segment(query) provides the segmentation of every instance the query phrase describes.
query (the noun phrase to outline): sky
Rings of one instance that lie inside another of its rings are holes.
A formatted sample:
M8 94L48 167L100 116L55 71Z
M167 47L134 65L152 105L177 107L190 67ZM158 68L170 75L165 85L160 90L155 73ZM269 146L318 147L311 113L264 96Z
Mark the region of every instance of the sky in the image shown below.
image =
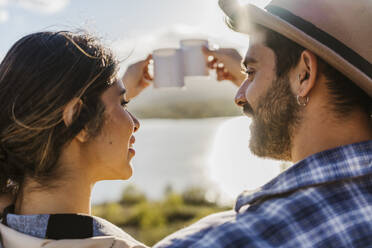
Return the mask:
M68 30L85 29L102 38L105 43L113 49L119 58L125 58L131 55L127 62L131 62L144 57L155 49L169 47L177 47L180 39L185 38L201 38L208 39L211 45L235 47L242 52L248 46L247 42L248 36L233 32L224 24L224 16L218 5L217 0L89 0L0 0L0 58L2 59L13 43L25 35L33 32L51 30ZM262 6L269 1L267 0L250 1ZM250 0L238 0L245 3Z
M22 37L33 32L52 30L51 31L84 29L102 38L105 43L112 48L120 60L131 55L123 64L122 69L136 60L144 58L155 49L179 46L179 41L184 38L199 38L208 39L211 46L230 47L236 48L243 54L248 46L248 36L234 32L227 27L224 21L224 15L218 6L217 0L0 0L0 59L2 59L13 44ZM250 156L244 157L245 161L239 160L245 152L236 149L232 151L230 146L222 146L236 141L237 137L227 135L229 130L247 130L242 127L248 119L242 120L232 120L222 125L217 133L210 161L210 174L215 181L219 181L223 178L232 179L221 189L233 196L243 188L249 189L258 184L257 180L266 181L278 173L278 168L274 169L265 161L258 161ZM248 180L242 179L240 184L236 182L239 177L236 170L227 173L225 169L221 170L212 167L221 164L226 164L234 151L234 163L238 164L254 163L260 166L255 169L255 173L251 173L252 167L241 168L240 174L252 175ZM266 0L250 1L262 7L269 1ZM246 143L238 146L248 150ZM238 0L243 3L250 0Z

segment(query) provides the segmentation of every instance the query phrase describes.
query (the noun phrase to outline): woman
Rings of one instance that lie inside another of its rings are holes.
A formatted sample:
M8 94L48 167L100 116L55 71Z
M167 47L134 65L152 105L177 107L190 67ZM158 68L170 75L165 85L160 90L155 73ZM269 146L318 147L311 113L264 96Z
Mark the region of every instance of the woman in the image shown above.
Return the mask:
M123 78L126 83L127 90L117 76L117 63L110 51L106 49L94 38L86 34L66 32L42 32L29 35L19 40L9 51L0 65L0 105L3 109L0 113L0 187L2 194L0 198L1 205L11 204L4 209L0 229L3 247L56 247L146 247L106 220L91 216L90 200L92 188L96 182L101 180L128 179L133 174L130 162L135 153L132 146L135 141L133 134L139 127L139 122L126 108L127 101L148 85L147 80L151 80L147 70L150 57L129 67Z

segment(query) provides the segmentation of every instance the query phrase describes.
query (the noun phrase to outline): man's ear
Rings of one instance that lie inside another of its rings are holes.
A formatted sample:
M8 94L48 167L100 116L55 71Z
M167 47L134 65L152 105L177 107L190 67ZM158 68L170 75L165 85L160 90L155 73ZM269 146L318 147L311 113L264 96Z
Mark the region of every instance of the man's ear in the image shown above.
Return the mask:
M300 60L298 67L298 72L296 84L297 84L297 95L301 96L302 97L306 97L314 87L317 80L318 74L318 60L315 54L308 50L304 50L301 55Z

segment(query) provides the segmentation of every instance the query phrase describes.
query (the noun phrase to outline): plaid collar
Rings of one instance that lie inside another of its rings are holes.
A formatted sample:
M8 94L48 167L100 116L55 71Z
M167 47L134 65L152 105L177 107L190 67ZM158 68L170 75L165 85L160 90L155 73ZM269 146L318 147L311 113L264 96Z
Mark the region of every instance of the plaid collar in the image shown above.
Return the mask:
M243 192L237 199L235 206L235 211L238 212L244 206L259 202L271 197L289 193L304 188L312 186L331 183L337 181L351 179L372 174L372 140L363 142L352 144L321 152L310 156L294 165L289 169L278 176L260 188L254 193L247 191Z

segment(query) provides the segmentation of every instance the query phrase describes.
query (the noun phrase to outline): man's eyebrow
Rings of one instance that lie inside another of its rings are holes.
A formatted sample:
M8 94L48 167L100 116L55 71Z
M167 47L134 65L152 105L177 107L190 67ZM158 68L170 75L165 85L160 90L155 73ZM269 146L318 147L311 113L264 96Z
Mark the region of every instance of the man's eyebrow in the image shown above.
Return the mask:
M252 64L257 63L257 60L251 57L245 57L244 62L243 60L242 64L244 67L248 67L249 64Z

